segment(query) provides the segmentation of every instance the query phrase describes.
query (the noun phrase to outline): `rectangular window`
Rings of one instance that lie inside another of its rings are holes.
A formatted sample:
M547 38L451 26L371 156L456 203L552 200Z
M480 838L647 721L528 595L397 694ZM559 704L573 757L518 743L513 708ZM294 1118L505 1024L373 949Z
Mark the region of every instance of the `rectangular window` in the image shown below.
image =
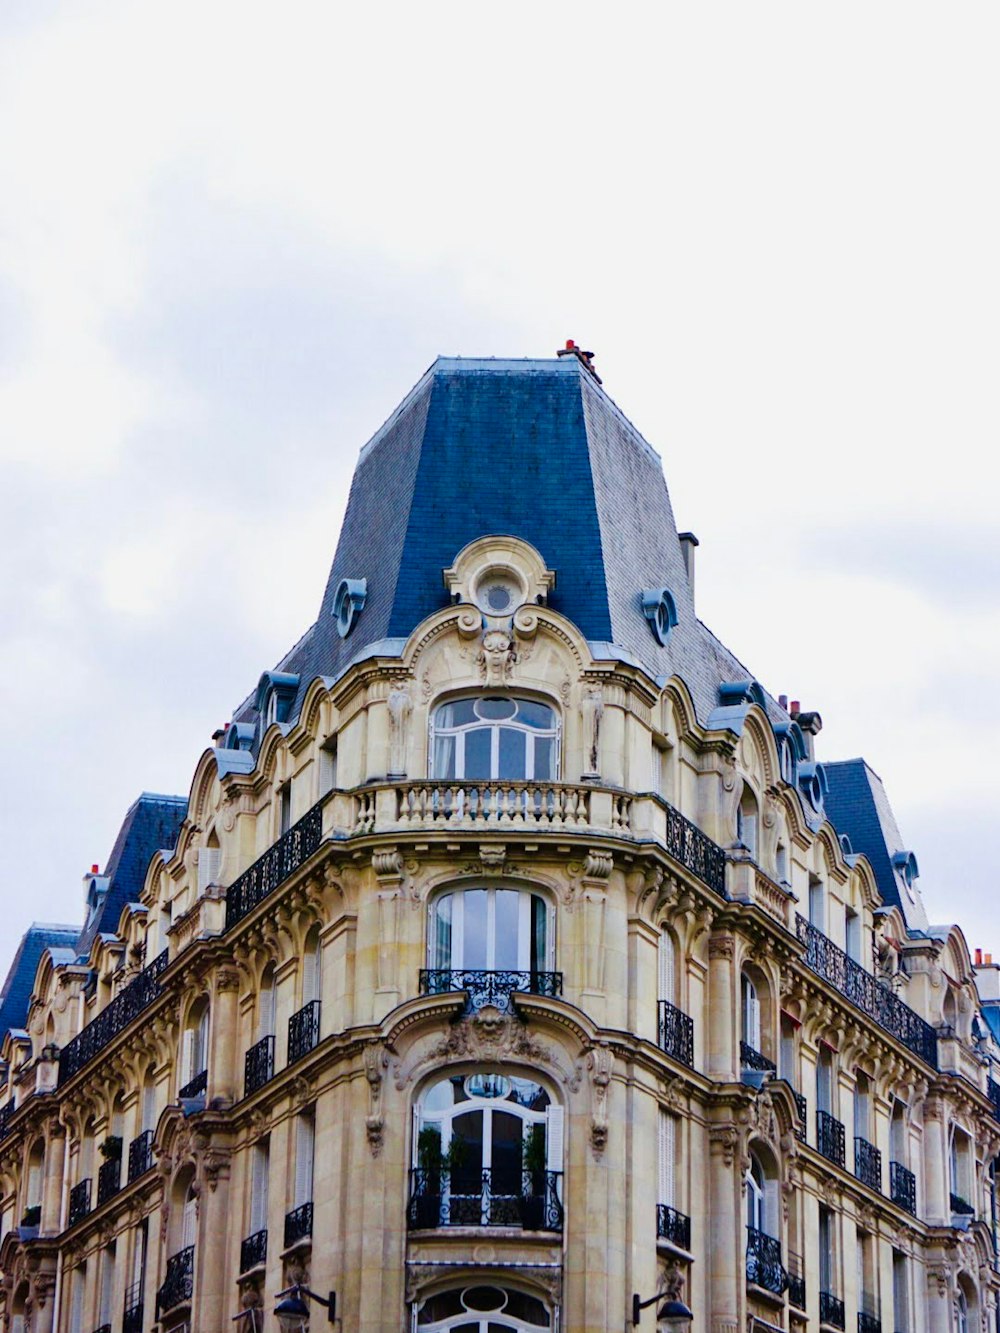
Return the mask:
M837 1295L836 1273L834 1247L834 1232L833 1217L829 1209L821 1206L819 1210L819 1275L820 1291L828 1294Z
M221 864L222 851L217 847L206 847L198 849L198 893L204 893L209 886L218 882Z
M279 836L284 835L290 829L292 821L292 791L291 782L286 782L279 790L278 796L279 800Z
M808 896L809 922L816 928L825 933L826 928L825 909L825 897L823 881L816 876L810 874Z
M874 1239L870 1234L859 1230L857 1236L858 1304L860 1312L873 1317L878 1317L878 1306L876 1284Z
M845 949L849 957L857 962L861 962L862 933L860 916L850 908L845 908Z
M319 767L320 789L318 793L318 798L337 788L337 739L334 735L328 739L319 750Z
M249 1234L254 1234L267 1228L268 1193L268 1169L269 1147L267 1141L253 1145L251 1152L251 1201Z
M899 1251L893 1250L892 1262L894 1314L893 1319L893 1328L896 1333L909 1333L910 1328L909 1307L909 1286L907 1260L905 1255Z
M182 1214L181 1239L181 1249L185 1249L196 1244L197 1224L197 1217L196 1200L193 1196L185 1201Z
M295 1185L293 1207L298 1208L312 1201L313 1188L315 1123L312 1114L303 1114L296 1117L296 1134Z
M110 1324L112 1320L114 1300L115 1278L115 1265L116 1253L114 1245L105 1249L102 1256L99 1319L100 1324Z
M70 1297L70 1312L68 1333L84 1333L83 1326L83 1315L86 1284L86 1264L81 1264L73 1270Z
M781 1077L787 1080L792 1087L798 1089L798 1072L796 1055L795 1032L795 1027L791 1019L783 1014L781 1020L780 1073Z
M817 1072L817 1109L833 1115L833 1069L832 1056L826 1049L821 1047L818 1055Z
M133 1303L138 1304L142 1302L145 1273L147 1240L147 1222L143 1221L135 1230L133 1235L132 1262L130 1282L130 1298Z
M658 1203L675 1208L675 1172L677 1129L677 1123L675 1117L661 1108L659 1112L658 1165Z
M675 951L672 937L666 929L661 929L658 944L658 981L659 999L675 1005Z

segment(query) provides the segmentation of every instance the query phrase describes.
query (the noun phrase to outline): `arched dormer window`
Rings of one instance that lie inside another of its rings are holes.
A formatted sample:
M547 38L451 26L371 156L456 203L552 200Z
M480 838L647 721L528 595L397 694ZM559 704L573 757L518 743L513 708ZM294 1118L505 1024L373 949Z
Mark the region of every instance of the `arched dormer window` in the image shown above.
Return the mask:
M528 1078L490 1071L476 1071L439 1078L424 1091L415 1110L413 1157L409 1219L411 1227L468 1226L521 1226L527 1230L562 1230L561 1179L563 1151L563 1108L553 1103L546 1089Z
M483 781L555 781L558 773L559 727L555 711L544 703L516 697L481 696L451 701L438 707L432 720L431 777L440 780Z
M744 784L743 790L737 812L737 840L749 853L752 860L757 861L758 831L758 805L756 797L748 785Z

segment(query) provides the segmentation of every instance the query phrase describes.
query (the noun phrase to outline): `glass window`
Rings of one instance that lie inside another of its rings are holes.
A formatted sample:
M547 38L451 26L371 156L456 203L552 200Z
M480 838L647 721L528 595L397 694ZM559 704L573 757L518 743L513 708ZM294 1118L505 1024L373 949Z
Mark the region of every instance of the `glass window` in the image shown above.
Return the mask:
M535 701L505 697L482 697L452 701L437 708L433 722L431 777L442 780L510 781L523 780L555 781L557 775L558 755L558 725L554 710Z
M522 1292L484 1285L432 1295L421 1305L417 1319L417 1327L430 1333L506 1333L509 1329L515 1333L533 1333L551 1328L551 1318L541 1301Z
M430 967L435 969L519 971L532 972L549 970L551 950L550 910L541 895L513 889L471 889L463 892L447 893L436 898L431 907L428 954Z

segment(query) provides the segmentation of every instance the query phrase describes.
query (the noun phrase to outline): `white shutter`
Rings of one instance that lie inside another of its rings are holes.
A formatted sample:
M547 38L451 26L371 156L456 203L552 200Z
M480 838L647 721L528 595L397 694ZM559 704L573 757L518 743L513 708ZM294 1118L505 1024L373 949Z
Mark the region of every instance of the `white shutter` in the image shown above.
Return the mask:
M141 1225L135 1229L133 1241L132 1259L131 1286L137 1287L141 1293L145 1267L146 1232L145 1226Z
M41 1166L36 1160L29 1164L27 1195L27 1207L38 1206L41 1202Z
M25 1333L25 1321L24 1316L20 1314L13 1315L11 1327L11 1333ZM76 1333L79 1328L79 1322L75 1325L71 1325L71 1333Z
M195 1056L195 1030L188 1028L183 1032L181 1058L181 1067L179 1083L182 1086L189 1082L197 1072L193 1067Z
M658 945L658 977L659 999L675 1005L675 966L674 945L672 936L663 928L660 933Z
M112 1246L104 1250L102 1258L100 1311L100 1324L110 1324L112 1317L115 1277L115 1251Z
M296 1121L296 1148L294 1205L299 1207L312 1201L313 1185L314 1141L314 1123L311 1115L299 1115Z
M268 1149L266 1145L256 1144L252 1150L251 1210L250 1225L250 1233L253 1234L266 1228L267 1222L268 1170Z
M210 884L217 884L221 865L221 848L206 847L198 849L198 892L204 892Z
M267 1036L273 1036L275 1029L275 979L273 970L269 970L266 974L259 995L259 1038L262 1039Z
M419 1144L419 1137L422 1121L421 1113L419 1105L414 1105L413 1110L412 1145L411 1155L413 1167L419 1166L418 1150Z
M196 1243L197 1220L196 1209L196 1200L192 1197L186 1200L183 1208L182 1221L182 1250Z
M209 1014L207 1007L202 1013L199 1021L196 1046L197 1067L192 1072L192 1078L207 1069L208 1061Z
M564 1107L551 1104L547 1109L546 1168L550 1171L559 1172L563 1171L564 1139Z
M141 1127L142 1131L150 1131L155 1129L156 1117L156 1094L155 1085L151 1082L147 1082L143 1089L142 1112L142 1122Z
M83 1333L83 1310L85 1290L86 1274L85 1265L81 1265L73 1271L70 1312L69 1333ZM23 1332L25 1325L22 1317L20 1327ZM14 1327L17 1327L19 1317L14 1319Z
M658 1170L658 1203L674 1207L675 1190L674 1172L676 1156L676 1120L671 1114L660 1108L659 1115Z

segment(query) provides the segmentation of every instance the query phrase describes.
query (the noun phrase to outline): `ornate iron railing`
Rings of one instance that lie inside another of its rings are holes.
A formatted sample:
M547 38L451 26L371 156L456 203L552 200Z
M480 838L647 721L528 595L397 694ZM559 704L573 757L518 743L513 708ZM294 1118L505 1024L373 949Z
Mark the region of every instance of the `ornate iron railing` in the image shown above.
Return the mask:
M416 1168L410 1171L410 1194L406 1222L411 1230L456 1226L511 1226L529 1230L561 1232L563 1228L563 1207L560 1197L562 1172L496 1172L496 1181L492 1169L456 1169Z
M799 1311L806 1311L806 1285L801 1256L790 1251L788 1269L788 1300L790 1305Z
M512 994L517 992L556 997L562 994L563 977L561 972L492 970L421 969L419 976L419 993L428 995L443 994L455 991L466 991L469 998L469 1009L474 1012L489 1005L503 1012L510 1012Z
M108 1005L62 1048L59 1057L58 1084L62 1085L112 1042L132 1021L160 995L159 978L168 963L168 952L164 950L110 1001Z
M817 1148L821 1154L840 1167L844 1167L846 1159L846 1142L844 1125L827 1112L822 1110L817 1110Z
M153 1147L154 1139L154 1132L146 1129L130 1142L128 1156L128 1182L130 1183L153 1167L154 1161Z
M192 1244L167 1259L165 1279L157 1293L156 1306L157 1320L165 1312L191 1300L193 1289L194 1255L195 1248Z
M865 1138L858 1136L855 1140L855 1174L857 1179L875 1191L881 1193L882 1187L881 1152Z
M114 1157L105 1161L98 1170L97 1205L99 1206L117 1194L121 1187L122 1162L120 1157Z
M288 1065L301 1058L315 1047L319 1041L320 1025L320 1000L314 1000L307 1003L289 1018L288 1029Z
M665 848L673 859L681 864L703 883L721 897L725 898L725 851L675 808L661 798L661 802L666 814Z
M287 1249L298 1242L312 1236L313 1220L313 1203L311 1201L295 1208L285 1216L284 1225L284 1248Z
M240 1273L243 1274L266 1262L268 1233L266 1229L261 1229L246 1238L241 1242L240 1257Z
M122 1333L143 1333L143 1316L144 1308L142 1294L143 1283L139 1281L131 1285L126 1292L125 1298L122 1329Z
M770 1072L773 1076L777 1072L775 1063L746 1042L740 1041L740 1059L741 1067L763 1072Z
M993 1113L995 1118L1000 1119L1000 1083L989 1076L987 1088L988 1095L993 1107Z
M971 1204L962 1197L954 1193L950 1193L950 1210L953 1215L970 1216L975 1216L975 1210Z
M112 1326L110 1322L107 1322L98 1327L93 1333L112 1333Z
M898 1162L890 1161L890 1190L892 1202L915 1216L916 1212L916 1181L914 1173Z
M245 1053L244 1098L249 1096L270 1081L274 1074L274 1038L272 1034L264 1037Z
M691 1225L689 1217L669 1206L657 1204L657 1238L666 1240L684 1250L689 1252L691 1245Z
M665 1053L688 1067L694 1067L693 1019L678 1008L666 1001L660 1000L658 1004L658 1044Z
M91 1179L87 1178L81 1181L70 1190L67 1225L70 1229L88 1215L91 1210Z
M780 1296L786 1289L788 1284L788 1275L782 1263L780 1240L747 1226L746 1275L747 1282Z
M798 1124L795 1130L796 1137L801 1141L805 1141L807 1137L807 1130L808 1106L806 1096L792 1087L792 1094L798 1113Z
M820 1291L819 1299L820 1323L841 1330L845 1330L845 1312L843 1300L832 1293Z
M858 1312L858 1333L881 1333L881 1322L880 1318L877 1314L867 1310L862 1310Z
M228 931L247 915L316 851L322 840L322 820L323 800L315 805L227 888L225 927Z
M178 1090L178 1099L193 1099L205 1094L207 1089L208 1072L206 1068L197 1074Z
M805 962L809 968L829 982L858 1008L910 1051L937 1069L937 1035L934 1028L801 915L796 914L797 938L806 947Z
M9 1131L9 1121L11 1117L17 1109L13 1101L9 1102L0 1109L0 1142L4 1138Z

